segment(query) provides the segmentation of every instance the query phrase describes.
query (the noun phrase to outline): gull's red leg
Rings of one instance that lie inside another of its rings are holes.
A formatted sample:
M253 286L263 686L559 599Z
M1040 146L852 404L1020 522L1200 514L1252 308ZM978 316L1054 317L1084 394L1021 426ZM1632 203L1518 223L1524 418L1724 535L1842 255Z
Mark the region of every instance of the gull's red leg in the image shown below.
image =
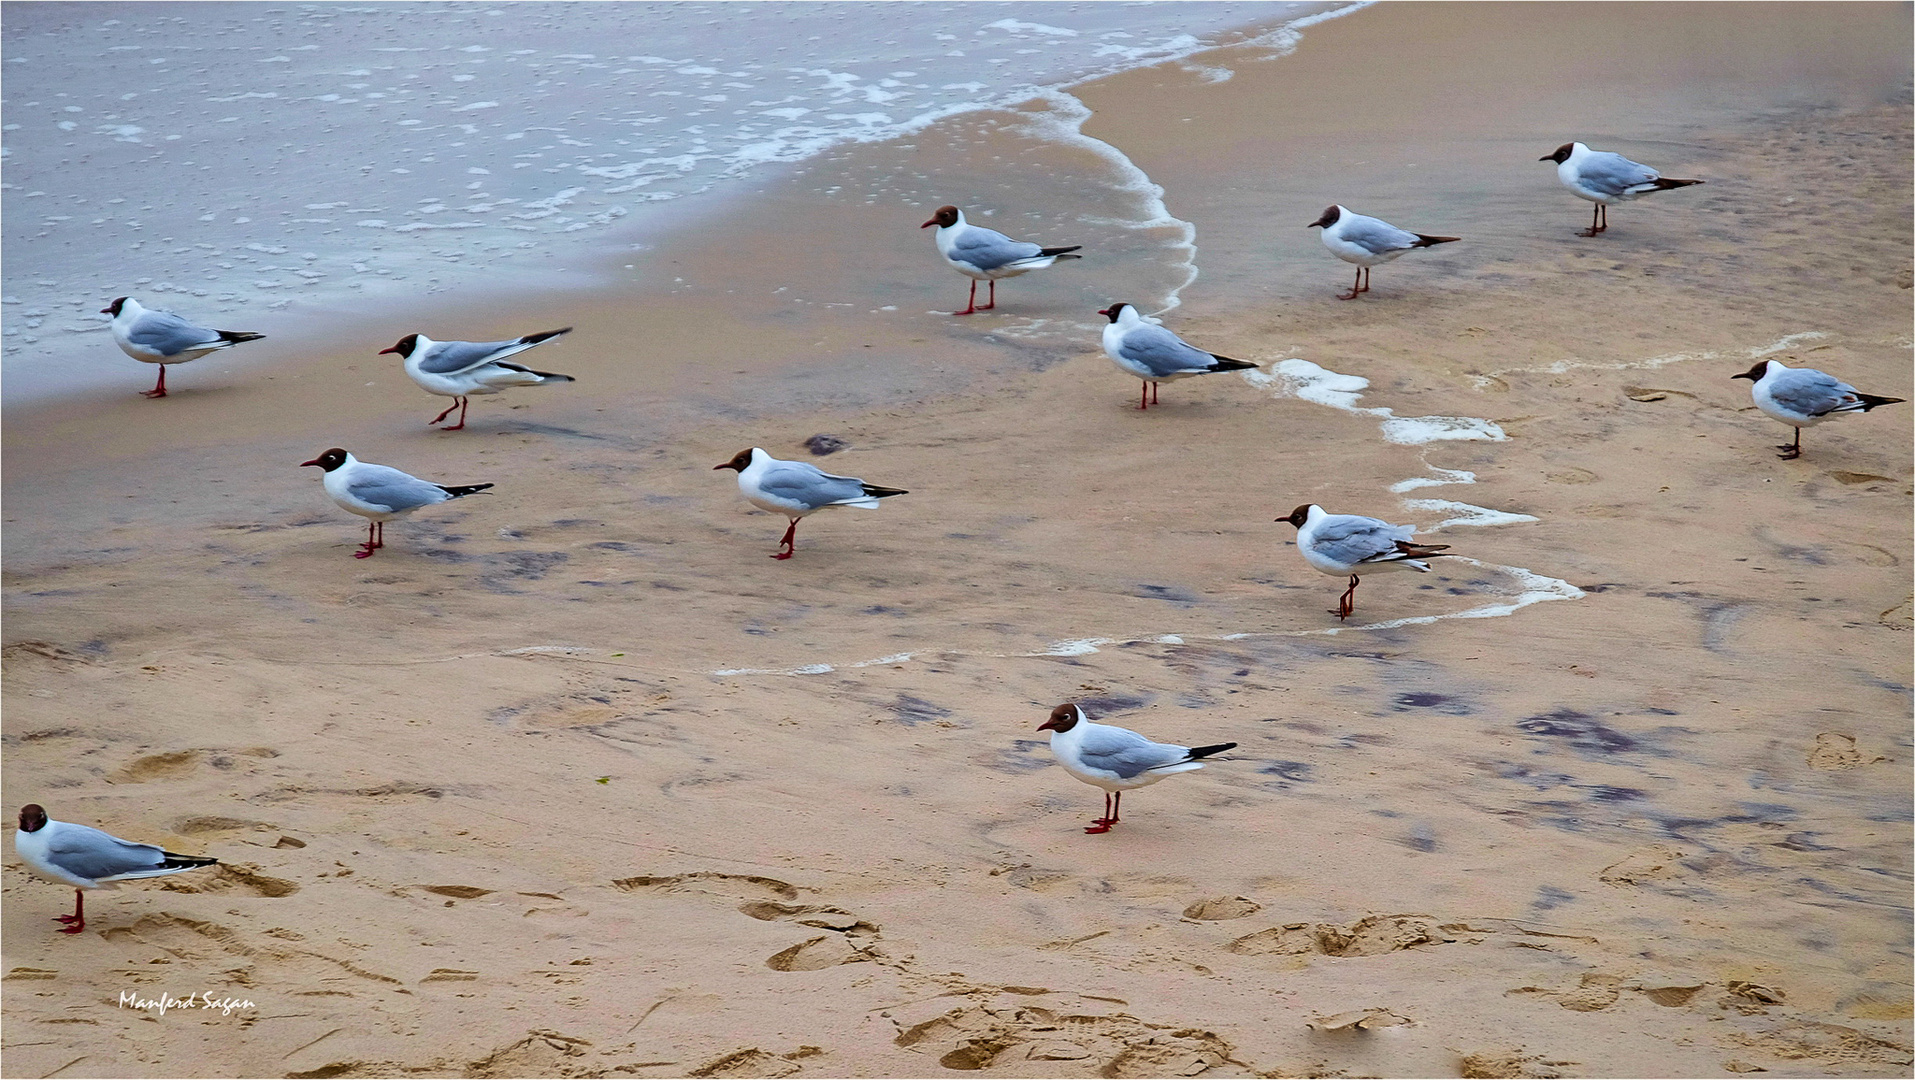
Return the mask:
M1149 380L1142 380L1140 384L1140 403L1138 407L1139 410L1147 410L1149 401L1149 389L1150 385Z
M469 405L469 398L462 396L458 400L458 405L460 414L458 423L450 427L443 429L448 431L461 430L466 426L466 412Z
M465 399L462 397L456 397L453 403L444 411L429 422L429 425L435 425L446 419Z
M1104 816L1094 820L1092 825L1085 829L1086 833L1092 834L1108 832L1115 819L1112 800L1112 793L1106 792L1104 796Z
M1158 397L1161 384L1153 381L1151 384L1151 402L1154 406L1159 403Z
M76 887L76 909L74 914L70 916L63 915L56 917L56 921L66 924L60 932L68 934L76 934L82 932L85 926L83 907L83 891Z
M162 364L159 368L159 377L155 388L150 391L142 392L142 396L150 398L158 398L167 396L165 385L165 377L166 365Z
M1800 437L1802 428L1797 427L1793 444L1784 444L1777 447L1785 452L1777 456L1785 460L1791 460L1797 458L1801 455Z
M1334 612L1341 619L1346 619L1354 610L1354 593L1359 583L1359 576L1353 573L1347 591L1339 598L1339 607Z
M795 551L795 531L799 518L791 518L789 527L781 539L779 552L773 555L774 559L785 560L791 558Z
M377 521L368 521L368 539L354 554L354 558L363 559L371 557L378 546L376 538Z
M974 313L977 309L975 302L975 295L977 282L976 279L972 279L970 290L969 301L966 309L962 311L953 313L955 315L968 315Z
M995 308L995 278L989 282L989 298L987 303L984 308L977 310L990 310Z
M1353 300L1359 295L1362 278L1362 272L1363 268L1359 266L1356 271L1356 274L1351 291L1346 294L1338 294L1338 299L1343 300Z

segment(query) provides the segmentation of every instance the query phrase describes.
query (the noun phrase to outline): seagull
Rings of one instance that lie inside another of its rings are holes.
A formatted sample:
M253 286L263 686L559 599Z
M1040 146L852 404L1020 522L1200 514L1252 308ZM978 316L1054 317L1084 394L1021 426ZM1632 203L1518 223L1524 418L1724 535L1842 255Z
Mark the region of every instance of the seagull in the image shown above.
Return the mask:
M1597 205L1593 208L1591 228L1578 232L1580 236L1593 237L1607 230L1607 206L1613 203L1630 201L1652 192L1701 184L1703 180L1663 178L1656 170L1611 152L1594 151L1578 141L1561 146L1551 154L1537 160L1557 162L1559 181L1576 195Z
M995 282L999 279L1017 276L1033 270L1047 268L1060 259L1082 258L1069 253L1080 250L1082 245L1044 248L1034 243L1014 240L993 230L969 224L957 207L948 205L940 208L920 228L939 226L934 237L939 253L959 272L973 279L967 309L952 314L964 315L995 308ZM982 310L974 304L977 281L990 281L989 301Z
M1751 394L1757 407L1771 417L1795 428L1795 442L1776 447L1784 452L1778 456L1788 461L1801 455L1800 441L1802 428L1818 424L1837 415L1853 412L1866 412L1883 405L1901 403L1907 400L1865 394L1830 375L1815 369L1791 369L1774 360L1764 360L1732 378L1752 380Z
M484 491L495 486L491 483L460 486L441 486L386 466L362 462L342 448L331 448L317 458L301 463L301 467L318 466L324 470L323 484L328 495L342 508L369 519L367 542L354 554L354 558L368 558L383 545L383 525L385 521L403 517L421 508Z
M166 365L189 362L209 353L265 337L259 333L226 331L200 327L169 311L145 308L130 297L115 298L101 313L112 315L110 326L115 341L126 354L139 361L160 365L158 382L153 390L142 392L143 396L157 398L168 396L165 386Z
M1322 227L1321 239L1325 247L1342 260L1357 265L1357 279L1349 295L1339 295L1339 299L1350 300L1369 290L1369 268L1396 259L1409 250L1458 241L1459 237L1426 235L1405 231L1379 219L1354 213L1339 205L1331 205L1310 227Z
M1359 583L1358 570L1408 568L1427 573L1431 567L1421 560L1444 554L1449 545L1423 545L1412 542L1414 527L1393 525L1375 518L1352 515L1331 515L1315 504L1305 504L1279 520L1298 526L1297 548L1311 566L1331 576L1350 575L1349 586L1333 613L1346 620L1354 609L1354 593Z
M825 473L809 463L776 459L762 449L755 447L741 451L730 460L713 467L713 471L728 469L737 470L740 493L756 507L787 516L791 522L773 559L788 560L795 552L795 528L800 519L816 511L838 506L876 508L883 497L907 494L906 490L869 485L860 479Z
M78 934L84 930L83 889L115 889L119 881L166 876L217 863L215 858L178 855L152 845L123 840L92 827L50 819L41 805L29 804L21 808L15 840L16 852L35 872L48 879L75 887L76 913L55 918L65 926L61 933Z
M1174 381L1205 373L1257 368L1256 364L1208 353L1189 345L1172 332L1127 303L1115 303L1099 312L1111 321L1103 330L1102 343L1105 352L1120 368L1142 380L1139 410L1145 409L1157 399L1156 386L1163 381Z
M468 395L491 395L515 386L574 382L572 376L534 371L519 364L505 363L504 359L571 331L571 326L557 330L531 334L512 340L480 343L459 341L434 341L423 334L409 334L378 354L400 354L407 374L422 388L435 395L453 397L455 402L428 424L439 424L456 408L460 411L460 422L444 430L462 430L465 424Z
M1105 814L1084 830L1088 833L1105 833L1119 821L1122 791L1154 784L1169 775L1204 768L1200 759L1237 747L1235 742L1193 748L1153 742L1137 733L1124 728L1091 722L1079 706L1067 702L1053 709L1048 720L1037 729L1051 731L1050 747L1064 769L1077 779L1105 790Z

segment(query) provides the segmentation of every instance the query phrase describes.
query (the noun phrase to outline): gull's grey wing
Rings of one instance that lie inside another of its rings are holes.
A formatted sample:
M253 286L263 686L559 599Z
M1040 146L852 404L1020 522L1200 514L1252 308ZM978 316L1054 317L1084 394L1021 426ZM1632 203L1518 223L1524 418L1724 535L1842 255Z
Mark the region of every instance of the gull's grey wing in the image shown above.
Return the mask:
M1578 167L1578 176L1582 183L1594 190L1607 195L1621 194L1636 186L1653 182L1660 176L1657 171L1611 152L1593 152Z
M1340 238L1357 245L1375 254L1412 248L1420 239L1418 235L1401 229L1379 219L1352 214L1350 222L1341 231Z
M49 843L48 859L62 869L79 877L98 880L163 869L166 853L157 846L124 841L91 827L63 823L66 827Z
M1836 410L1856 393L1855 388L1823 372L1810 369L1792 369L1782 373L1771 385L1768 393L1780 405L1796 413L1808 416L1821 416Z
M1320 524L1312 538L1312 546L1322 555L1337 562L1352 564L1396 553L1396 541L1410 541L1415 533L1412 527L1393 525L1377 519L1353 515L1333 515Z
M1130 779L1150 770L1186 760L1189 755L1188 748L1153 742L1142 736L1126 729L1099 725L1088 729L1079 747L1080 756L1088 766L1109 771L1124 779Z
M1043 249L1038 244L1014 240L1000 233L966 223L968 227L957 235L949 257L987 271L999 268L1007 264L1041 255Z
M214 347L224 343L219 332L192 324L172 312L149 310L136 319L126 335L129 342L168 356L192 350Z
M794 502L815 509L836 503L865 497L864 484L860 479L828 474L804 462L785 462L768 469L759 481L759 486L769 495Z
M518 339L482 343L453 341L434 342L418 366L421 371L432 374L447 375L462 373L490 362L524 351L532 346Z
M1157 376L1168 376L1184 372L1208 370L1217 362L1214 356L1187 344L1166 328L1154 324L1140 323L1123 335L1119 343L1119 350L1127 360L1144 367Z
M444 488L389 467L358 462L347 484L347 489L353 497L372 505L385 507L388 512L398 512L444 502L450 497Z

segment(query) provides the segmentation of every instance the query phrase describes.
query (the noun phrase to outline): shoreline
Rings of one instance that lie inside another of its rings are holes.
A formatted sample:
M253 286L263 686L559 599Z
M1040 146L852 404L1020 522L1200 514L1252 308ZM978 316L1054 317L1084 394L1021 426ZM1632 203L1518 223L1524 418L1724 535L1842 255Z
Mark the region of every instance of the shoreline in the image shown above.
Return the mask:
M1686 35L1710 39L1709 79L1757 69L1812 11L1516 6L1380 6L1314 27L1295 54L1213 83L1186 69L1130 72L1080 89L1088 134L1120 149L1194 228L1199 275L1165 322L1193 343L1262 363L1262 371L1173 382L1149 412L1096 346L1095 306L1175 277L1174 265L1076 265L1012 280L989 321L938 316L963 289L915 227L939 180L1001 209L1004 228L1078 242L1042 210L1074 156L1030 147L1013 115L916 139L920 178L885 172L898 147L857 147L812 163L658 258L684 287L651 303L525 304L494 313L499 335L577 322L537 363L582 381L475 402L468 432L425 431L435 400L369 354L171 399L8 415L6 782L58 816L223 864L94 898L85 937L49 932L64 893L6 860L4 929L17 986L2 1024L12 1075L937 1075L1904 1075L1912 1060L1908 914L1912 418L1885 410L1809 430L1798 462L1731 375L1762 355L1826 368L1875 393L1908 396L1911 129L1906 84L1848 97L1790 92L1845 83L1804 59L1773 95L1825 102L1782 113L1675 75L1608 100L1590 123L1637 114L1640 141L1600 143L1709 183L1619 207L1605 238L1574 237L1588 212L1534 159L1568 136L1550 59L1596 34L1643 42L1618 75L1677 67ZM1038 724L1060 700L1165 742L1240 748L1126 800L1119 828L1086 838L1099 793L1055 769ZM1419 525L1461 554L1433 573L1366 576L1349 625L1324 612L1344 584L1304 565L1280 516L1302 501ZM362 528L292 464L332 443L445 483L497 482L492 493L397 522L376 559L347 557ZM911 492L878 508L806 518L791 562L768 559L784 519L750 509L714 465L748 444ZM1385 265L1363 301L1333 300L1347 270L1303 226L1330 200L1467 241ZM135 1026L115 995L204 989L259 1002L257 1013ZM1841 9L1808 54L1844 54L1859 87L1903 10ZM1507 74L1494 116L1403 107L1434 66L1471 86ZM1496 617L1467 617L1549 586L1581 594ZM798 444L828 431L851 448L814 460ZM996 153L1028 187L987 188Z

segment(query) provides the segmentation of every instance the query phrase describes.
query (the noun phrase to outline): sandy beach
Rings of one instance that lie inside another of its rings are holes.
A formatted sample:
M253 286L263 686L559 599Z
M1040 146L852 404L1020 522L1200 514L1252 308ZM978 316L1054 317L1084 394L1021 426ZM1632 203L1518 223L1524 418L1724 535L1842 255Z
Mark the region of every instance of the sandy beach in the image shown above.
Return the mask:
M965 287L916 226L938 205L1019 190L972 177L1019 168L1064 185L1092 151L1031 141L1002 113L822 156L659 245L614 292L486 306L435 296L431 321L477 341L574 324L534 356L579 383L474 400L465 432L428 429L440 407L376 351L424 325L377 316L274 366L186 365L164 402L125 390L6 411L4 775L12 801L222 865L88 897L86 933L56 933L71 892L5 859L5 1076L138 1076L1908 1076L1911 1068L1911 420L1905 404L1809 429L1797 461L1733 375L1764 358L1827 370L1872 393L1911 398L1909 8L1898 5L1386 5L1310 27L1294 55L1254 63L1225 50L1080 86L1085 136L1122 150L1194 232L1194 282L1174 260L1108 267L1086 258L1001 285L1000 312L952 319ZM1131 794L1116 830L1085 836L1101 795L1056 767L1038 726L1061 701L1169 743L1239 743L1204 769ZM1344 584L1304 565L1282 516L1306 502L1407 523L1460 554L1429 573L1366 576L1347 624L1327 612ZM365 530L296 465L333 445L443 483L497 487L392 525L375 559L348 557ZM768 559L785 521L746 505L720 463L750 445L911 493L803 521L792 561ZM1164 321L1192 343L1263 367L1168 384L1152 410L1097 347L1100 306L1178 295ZM1540 157L1573 138L1707 183L1616 207L1603 237ZM1378 267L1363 299L1307 226L1331 202L1462 241ZM1084 242L1032 198L988 223L1056 243ZM124 1005L125 994L249 1000L235 1009ZM1368 380L1355 397L1327 398L1313 370ZM814 460L802 444L824 432L849 448Z

